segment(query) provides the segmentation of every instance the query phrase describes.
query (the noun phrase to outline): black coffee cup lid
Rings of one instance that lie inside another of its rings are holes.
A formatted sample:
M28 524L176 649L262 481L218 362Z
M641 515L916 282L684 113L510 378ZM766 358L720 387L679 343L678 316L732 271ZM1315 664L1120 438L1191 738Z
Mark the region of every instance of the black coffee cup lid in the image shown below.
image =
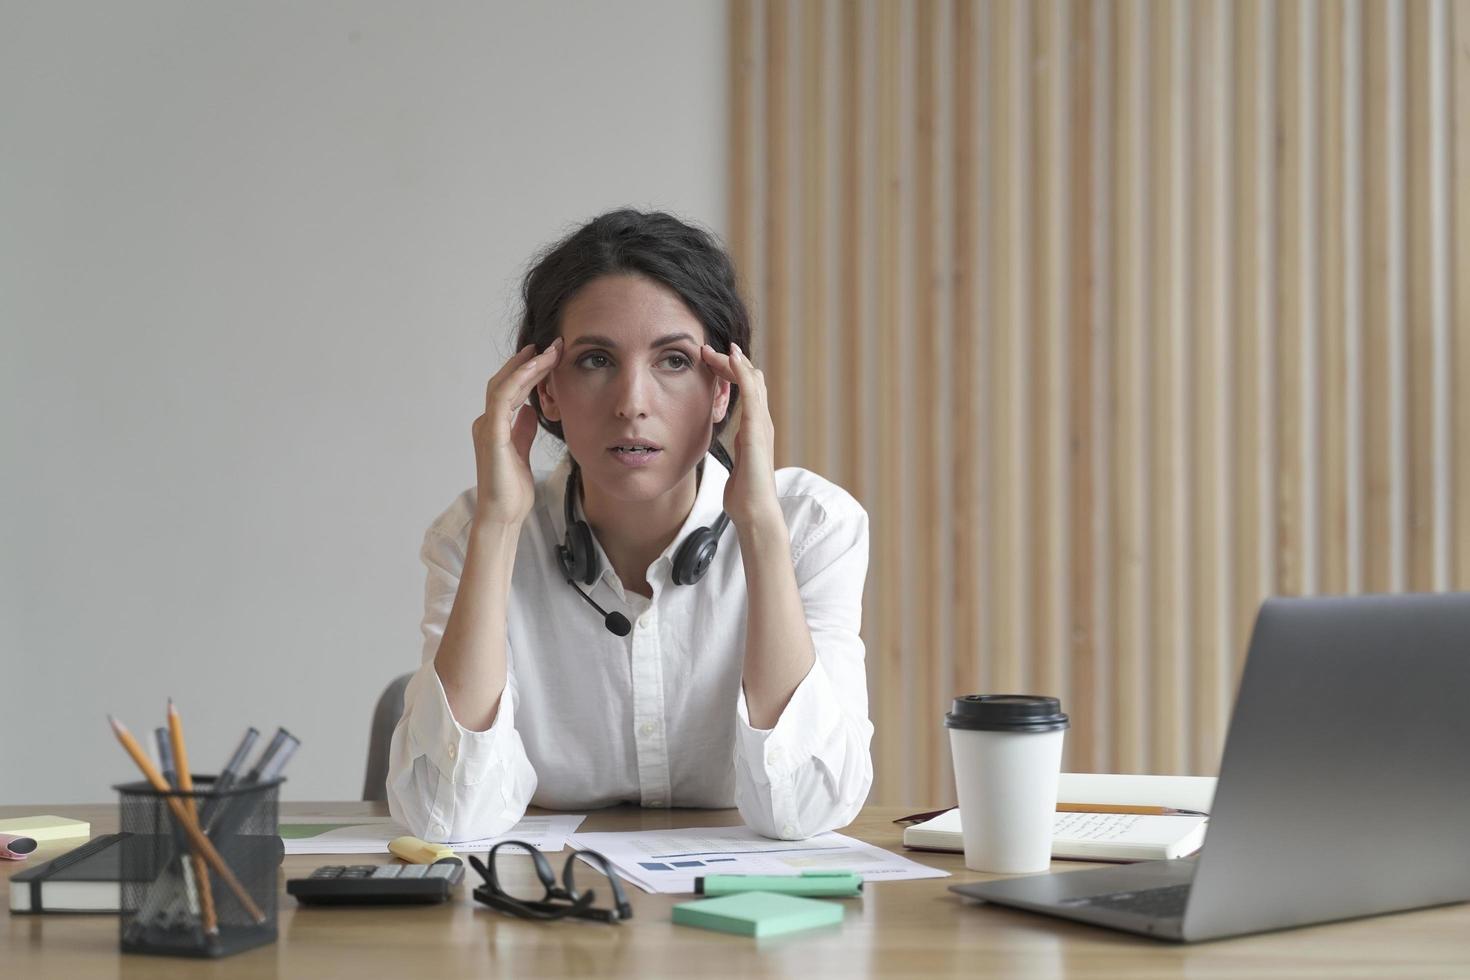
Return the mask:
M1024 695L969 695L954 699L952 711L945 715L944 724L949 729L1020 732L1047 732L1069 729L1069 716L1061 712L1059 699L1051 697Z

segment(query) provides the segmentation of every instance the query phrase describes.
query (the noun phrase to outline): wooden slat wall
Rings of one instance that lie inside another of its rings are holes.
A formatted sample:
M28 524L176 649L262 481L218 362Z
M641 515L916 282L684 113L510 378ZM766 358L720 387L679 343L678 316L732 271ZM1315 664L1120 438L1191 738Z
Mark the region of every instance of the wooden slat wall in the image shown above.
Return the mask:
M1255 610L1266 595L1470 588L1470 392L1454 380L1470 377L1470 247L1470 106L1470 0L1204 0L1198 3L1085 0L731 0L731 245L757 320L755 351L771 386L779 464L811 467L847 487L871 513L872 556L865 608L877 802L932 804L953 799L941 713L955 693L1023 690L1058 694L1073 717L1066 767L1098 771L1214 773Z

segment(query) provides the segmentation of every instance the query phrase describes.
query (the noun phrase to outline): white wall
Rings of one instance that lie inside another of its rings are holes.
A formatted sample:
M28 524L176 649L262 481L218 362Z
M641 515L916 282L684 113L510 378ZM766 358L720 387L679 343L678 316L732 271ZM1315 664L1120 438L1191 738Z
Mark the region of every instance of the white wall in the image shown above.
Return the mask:
M418 663L423 570L416 555L425 526L475 478L470 433L488 377L509 352L515 291L531 253L592 214L623 204L670 209L725 232L726 59L724 3L677 0L558 3L235 3L0 0L0 606L0 804L111 800L111 784L136 776L104 722L112 711L139 733L163 722L166 696L180 701L196 771L214 771L245 727L286 725L304 739L284 794L291 799L355 799L360 791L371 705L387 680Z

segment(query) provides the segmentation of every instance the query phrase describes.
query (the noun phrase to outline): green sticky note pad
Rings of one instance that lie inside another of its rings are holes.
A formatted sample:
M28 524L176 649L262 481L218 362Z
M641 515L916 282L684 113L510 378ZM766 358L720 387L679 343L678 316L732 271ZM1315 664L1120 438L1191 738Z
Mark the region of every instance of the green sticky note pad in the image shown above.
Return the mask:
M677 904L673 909L673 923L762 938L840 923L844 914L843 906L836 903L770 892L754 891Z

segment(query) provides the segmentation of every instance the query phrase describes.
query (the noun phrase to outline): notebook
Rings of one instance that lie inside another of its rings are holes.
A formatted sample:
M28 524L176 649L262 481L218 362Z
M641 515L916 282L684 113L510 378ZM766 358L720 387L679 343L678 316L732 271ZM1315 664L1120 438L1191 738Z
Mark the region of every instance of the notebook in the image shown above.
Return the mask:
M10 876L10 909L13 914L65 912L117 913L121 905L120 873L122 849L119 845L125 835L119 833L100 836L54 859L18 872Z
M1194 853L1203 843L1207 821L1204 816L1057 812L1053 830L1052 858L1059 859L1126 862L1173 859ZM905 828L903 842L907 848L963 852L960 811L956 807L928 821Z

